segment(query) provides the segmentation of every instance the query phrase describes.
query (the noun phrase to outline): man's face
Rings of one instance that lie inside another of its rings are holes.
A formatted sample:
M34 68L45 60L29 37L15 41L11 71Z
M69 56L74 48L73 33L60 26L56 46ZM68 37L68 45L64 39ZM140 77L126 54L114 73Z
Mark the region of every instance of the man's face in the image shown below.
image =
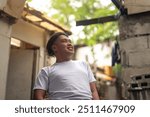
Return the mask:
M74 48L71 41L67 36L63 35L59 36L59 37L54 44L54 50L56 54L65 55L65 56L69 56L73 54L74 54Z

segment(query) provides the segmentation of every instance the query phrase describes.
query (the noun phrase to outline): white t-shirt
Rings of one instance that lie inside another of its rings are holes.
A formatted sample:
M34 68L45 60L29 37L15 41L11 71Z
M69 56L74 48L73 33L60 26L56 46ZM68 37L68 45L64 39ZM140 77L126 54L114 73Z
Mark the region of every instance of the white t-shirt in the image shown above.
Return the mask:
M69 60L71 61L56 63L54 65L42 68L42 69L39 73L35 83L34 89L41 89L46 90L48 91L49 99L56 100L80 100L84 99L87 100L92 98L92 96L89 83L92 82L96 81L91 70L87 64L85 62Z

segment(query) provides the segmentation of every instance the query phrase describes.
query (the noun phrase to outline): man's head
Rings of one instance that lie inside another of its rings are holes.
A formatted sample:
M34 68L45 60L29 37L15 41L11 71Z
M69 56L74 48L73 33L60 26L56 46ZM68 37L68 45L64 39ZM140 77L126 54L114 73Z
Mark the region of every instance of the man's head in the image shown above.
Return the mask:
M58 33L54 33L49 40L47 44L47 51L50 57L51 56L56 56L56 54L59 54L60 56L65 55L72 54L74 53L74 49L72 43L71 45L71 40L70 40L68 35L62 32L56 32Z

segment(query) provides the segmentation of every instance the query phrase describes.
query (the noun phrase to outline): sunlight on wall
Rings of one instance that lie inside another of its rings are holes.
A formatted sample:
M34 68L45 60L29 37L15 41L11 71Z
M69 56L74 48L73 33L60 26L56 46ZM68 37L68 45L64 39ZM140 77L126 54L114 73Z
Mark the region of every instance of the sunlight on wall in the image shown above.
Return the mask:
M77 52L76 59L81 60L83 60L90 63L91 64L93 64L95 60L97 66L111 66L111 61L112 61L111 57L111 53L113 44L113 41L109 46L105 43L106 44L98 44L94 46L94 54L95 54L93 57L91 50L91 48L89 47L83 47L78 49Z
M14 38L11 38L11 45L18 47L22 46L21 45L21 41Z

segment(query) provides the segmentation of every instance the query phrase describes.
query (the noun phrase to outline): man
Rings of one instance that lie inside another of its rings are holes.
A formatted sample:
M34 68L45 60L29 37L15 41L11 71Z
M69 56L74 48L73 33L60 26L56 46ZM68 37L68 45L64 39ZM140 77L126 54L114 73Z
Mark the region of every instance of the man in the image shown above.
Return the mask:
M84 62L78 61L74 61L71 59L73 54L74 54L74 48L67 34L60 32L56 32L58 33L53 34L49 40L47 44L47 51L50 57L51 56L55 56L56 58L56 63L51 66L45 67L40 71L36 80L34 88L34 99L44 99L47 91L48 94L48 98L54 100L89 100L93 99L94 100L99 99L99 98L96 87L95 82L96 81L88 65Z

